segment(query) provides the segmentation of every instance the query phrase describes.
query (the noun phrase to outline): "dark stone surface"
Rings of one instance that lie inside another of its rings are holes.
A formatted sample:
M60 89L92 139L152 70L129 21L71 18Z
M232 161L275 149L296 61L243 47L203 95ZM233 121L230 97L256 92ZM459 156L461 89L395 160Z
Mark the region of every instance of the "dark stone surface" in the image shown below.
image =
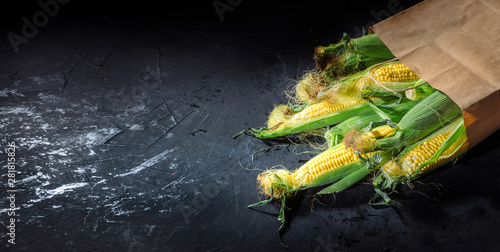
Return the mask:
M255 179L260 170L281 164L292 170L314 155L295 153L309 149L284 143L272 146L249 136L233 139L232 135L244 129L262 126L274 105L288 101L283 93L307 70L315 68L312 56L314 47L322 43L336 42L345 30L353 34L395 9L409 7L419 1L352 1L333 4L328 1L242 1L220 19L211 1L181 1L164 5L149 1L105 5L96 1L71 1L63 6L15 53L7 34L22 35L23 17L32 18L41 8L34 0L2 9L2 39L0 47L0 119L1 137L16 144L16 245L7 243L9 218L7 154L1 152L0 251L287 251L280 245L276 231L281 224L276 220L278 208L271 204L252 211L246 206L258 201ZM371 185L362 184L336 195L314 199L312 190L297 198L282 238L289 251L496 251L499 247L500 201L500 131L469 152L457 162L419 180L413 190L402 186L396 198L404 205L398 208L373 207L367 204L374 193Z

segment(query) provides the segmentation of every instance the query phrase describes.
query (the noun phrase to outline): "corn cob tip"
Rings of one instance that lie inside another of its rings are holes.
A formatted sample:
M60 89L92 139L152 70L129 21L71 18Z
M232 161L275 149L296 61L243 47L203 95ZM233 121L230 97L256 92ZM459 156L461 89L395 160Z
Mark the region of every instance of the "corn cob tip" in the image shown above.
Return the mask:
M332 91L335 95L336 100L342 103L350 103L350 102L362 100L364 95L363 90L366 90L367 87L371 85L371 78L364 76L359 76L351 78L348 82L341 85L337 85Z
M342 141L346 148L350 148L355 151L362 153L363 152L369 151L374 149L374 141L368 141L366 137L363 136L363 134L353 129L346 134Z
M394 160L392 160L386 163L381 167L382 171L385 175L390 177L393 178L400 177L408 175L407 174L403 169L399 163Z
M332 62L335 56L332 54L325 54L325 50L324 50L323 46L319 46L315 48L314 52L314 56L316 67L317 69L321 71L325 70L330 62Z
M291 172L285 169L277 169L275 170L271 170L260 173L257 177L257 185L262 194L268 197L271 197L275 199L280 199L286 196L288 189L293 188L294 182ZM271 196L270 189L272 187L272 194Z
M388 125L384 125L375 128L368 132L364 133L359 132L353 129L344 136L343 142L346 147L358 152L362 153L374 151L376 146L375 142L379 139L387 137L393 134L397 129L392 127Z
M320 73L316 71L311 71L306 73L298 83L295 87L294 94L295 95L291 98L298 103L305 103L316 99L317 95L327 87L326 81Z
M268 120L266 125L268 129L278 128L280 123L281 124L286 121L293 116L293 113L290 107L286 105L282 104L275 107L273 111L269 114Z

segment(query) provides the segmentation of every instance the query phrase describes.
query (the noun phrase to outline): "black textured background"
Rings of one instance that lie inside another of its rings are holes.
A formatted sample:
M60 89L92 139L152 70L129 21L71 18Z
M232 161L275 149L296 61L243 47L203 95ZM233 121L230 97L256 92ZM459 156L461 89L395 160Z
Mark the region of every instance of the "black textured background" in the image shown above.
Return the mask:
M233 140L232 135L244 129L262 126L274 105L288 101L283 93L306 71L314 68L312 53L315 46L337 41L345 31L359 37L362 29L400 10L416 4L418 0L338 1L161 1L110 2L74 0L59 6L59 10L23 44L14 52L7 34L22 35L23 16L31 20L42 9L36 1L3 3L1 8L0 67L0 137L16 142L16 245L8 244L7 154L0 153L1 177L0 198L0 251L411 251L497 251L500 246L500 156L500 131L470 151L455 164L446 166L416 183L414 189L402 186L396 198L404 205L400 208L374 207L367 204L374 193L372 185L362 184L336 195L314 199L312 190L298 196L288 217L291 221L282 234L287 250L280 245L276 231L281 224L276 220L278 208L271 204L252 210L245 207L259 200L254 179L261 170L280 164L294 170L314 154L296 154L312 149L283 143L269 145L248 135ZM220 17L214 7L215 2L235 5Z

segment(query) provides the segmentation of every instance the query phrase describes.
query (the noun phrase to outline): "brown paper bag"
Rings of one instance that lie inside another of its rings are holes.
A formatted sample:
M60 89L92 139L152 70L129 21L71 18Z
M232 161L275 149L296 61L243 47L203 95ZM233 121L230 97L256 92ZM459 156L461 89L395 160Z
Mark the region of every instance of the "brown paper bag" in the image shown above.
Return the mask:
M399 59L435 88L445 93L462 108L470 146L474 146L500 128L500 0L427 0L377 24L372 27L373 31L377 34L393 53Z

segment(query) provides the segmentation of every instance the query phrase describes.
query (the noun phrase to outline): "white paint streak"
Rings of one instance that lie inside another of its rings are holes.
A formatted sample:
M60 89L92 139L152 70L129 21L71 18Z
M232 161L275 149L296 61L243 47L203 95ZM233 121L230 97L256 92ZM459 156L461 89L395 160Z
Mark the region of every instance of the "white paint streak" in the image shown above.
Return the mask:
M168 154L174 151L176 149L171 149L163 152L147 160L138 166L134 167L130 172L115 175L114 177L122 177L137 173L158 163L166 159Z
M38 199L33 199L28 202L39 202L46 199L49 199L57 195L64 194L64 193L69 191L73 191L73 189L83 187L88 185L88 183L84 182L79 182L81 183L76 183L66 184L61 186L54 189L48 190L38 189L37 187L37 190L36 194L39 195L43 195Z
M37 178L39 177L36 175L32 175L34 176L30 176L23 179L17 182L21 183L20 184L28 182L36 179Z
M103 179L97 182L95 183L97 184L106 183L107 181L107 179Z
M129 128L129 129L133 131L141 131L145 129L144 125L135 124L133 125Z

